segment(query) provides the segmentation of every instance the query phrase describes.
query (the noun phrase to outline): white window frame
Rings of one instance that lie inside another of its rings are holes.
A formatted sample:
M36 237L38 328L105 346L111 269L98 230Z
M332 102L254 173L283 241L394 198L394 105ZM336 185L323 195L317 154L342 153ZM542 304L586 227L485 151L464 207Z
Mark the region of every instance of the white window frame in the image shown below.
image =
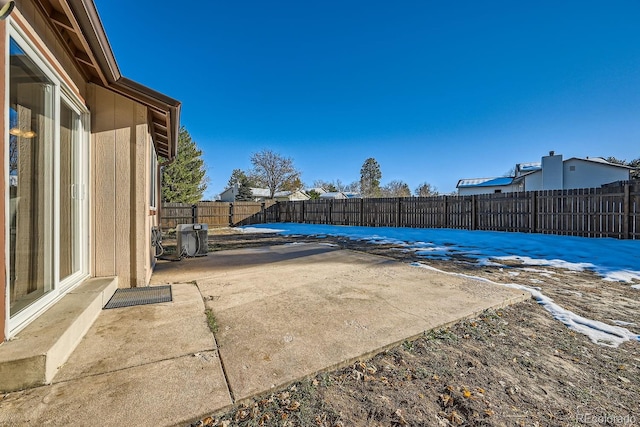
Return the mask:
M15 22L9 17L4 44L8 47L12 38L25 53L53 83L54 116L53 147L53 174L54 178L53 191L49 198L53 203L54 209L52 221L53 225L53 256L51 260L54 264L52 271L53 277L52 285L54 289L40 298L28 307L11 317L10 312L10 274L5 276L5 311L6 315L5 328L5 337L11 338L71 290L89 276L89 211L90 195L89 190L90 126L88 110L66 85L63 78L57 73L37 47ZM79 144L79 171L81 182L82 203L80 209L79 229L81 246L80 250L79 271L61 281L59 277L60 207L59 195L60 175L60 106L63 101L80 115ZM9 112L10 77L10 49L7 47L5 54L5 111ZM4 136L5 164L5 174L9 169L9 135L6 131ZM4 190L5 206L5 218L9 218L9 183L7 179ZM8 237L5 241L5 272L9 272L9 261L10 243ZM5 129L9 129L9 113L4 116ZM9 236L9 222L7 219L4 224L6 235Z

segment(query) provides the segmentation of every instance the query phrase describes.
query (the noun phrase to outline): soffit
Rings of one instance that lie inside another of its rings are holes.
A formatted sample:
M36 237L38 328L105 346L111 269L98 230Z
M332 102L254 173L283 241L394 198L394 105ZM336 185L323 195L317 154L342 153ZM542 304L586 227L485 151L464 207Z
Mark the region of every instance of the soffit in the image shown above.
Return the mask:
M33 0L45 16L49 18L53 28L87 80L125 96L148 107L152 137L158 154L168 159L173 159L177 153L177 148L181 102L124 77L120 72L95 6L92 0Z

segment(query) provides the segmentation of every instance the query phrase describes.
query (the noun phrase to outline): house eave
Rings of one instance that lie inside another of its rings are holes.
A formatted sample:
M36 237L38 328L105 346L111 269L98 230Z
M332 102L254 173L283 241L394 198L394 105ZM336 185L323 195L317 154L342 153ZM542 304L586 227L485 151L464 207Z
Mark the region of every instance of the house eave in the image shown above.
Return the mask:
M149 108L151 112L150 131L158 154L171 161L177 154L178 138L179 132L181 103L174 99L123 76L120 71L97 10L93 0L60 0L60 4L70 24L66 28L77 35L87 50L84 55L76 55L76 60L82 56L81 62L90 66L93 75L92 82L120 94ZM47 0L39 0L42 4Z

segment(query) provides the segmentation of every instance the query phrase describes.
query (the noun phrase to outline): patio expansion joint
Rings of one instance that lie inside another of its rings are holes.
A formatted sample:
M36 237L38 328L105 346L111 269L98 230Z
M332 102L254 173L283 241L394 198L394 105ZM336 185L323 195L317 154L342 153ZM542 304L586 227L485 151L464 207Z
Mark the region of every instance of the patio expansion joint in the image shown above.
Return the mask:
M220 358L220 354L216 346L215 348L209 348L203 349L193 352L186 353L165 358L137 364L117 369L114 369L102 372L83 375L63 380L57 381L54 380L51 384L63 384L76 381L80 379L95 377L125 371L136 368L142 367L173 360L177 360L182 358L193 357L202 352L215 352ZM39 387L46 387L50 384L40 385Z
M225 383L232 405L236 404L236 400L230 382L226 367L221 353L219 350L219 345L215 334L212 330L211 332L214 344L218 357L223 375ZM205 300L197 280L190 282L195 285L199 292L204 304Z
M233 392L227 372L223 358L220 352L217 350L218 355L222 371L225 381L225 382L232 404L236 404L236 399ZM215 344L217 349L219 348L215 334L212 333Z

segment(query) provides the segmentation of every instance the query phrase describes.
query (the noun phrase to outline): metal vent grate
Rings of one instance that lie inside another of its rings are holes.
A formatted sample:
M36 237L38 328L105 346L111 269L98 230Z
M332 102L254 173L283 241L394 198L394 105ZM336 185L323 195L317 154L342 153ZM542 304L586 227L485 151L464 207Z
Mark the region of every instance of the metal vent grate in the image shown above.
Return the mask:
M108 309L159 303L172 301L172 293L170 285L163 285L165 286L144 287L125 289L117 289L113 296L105 306L104 309Z

